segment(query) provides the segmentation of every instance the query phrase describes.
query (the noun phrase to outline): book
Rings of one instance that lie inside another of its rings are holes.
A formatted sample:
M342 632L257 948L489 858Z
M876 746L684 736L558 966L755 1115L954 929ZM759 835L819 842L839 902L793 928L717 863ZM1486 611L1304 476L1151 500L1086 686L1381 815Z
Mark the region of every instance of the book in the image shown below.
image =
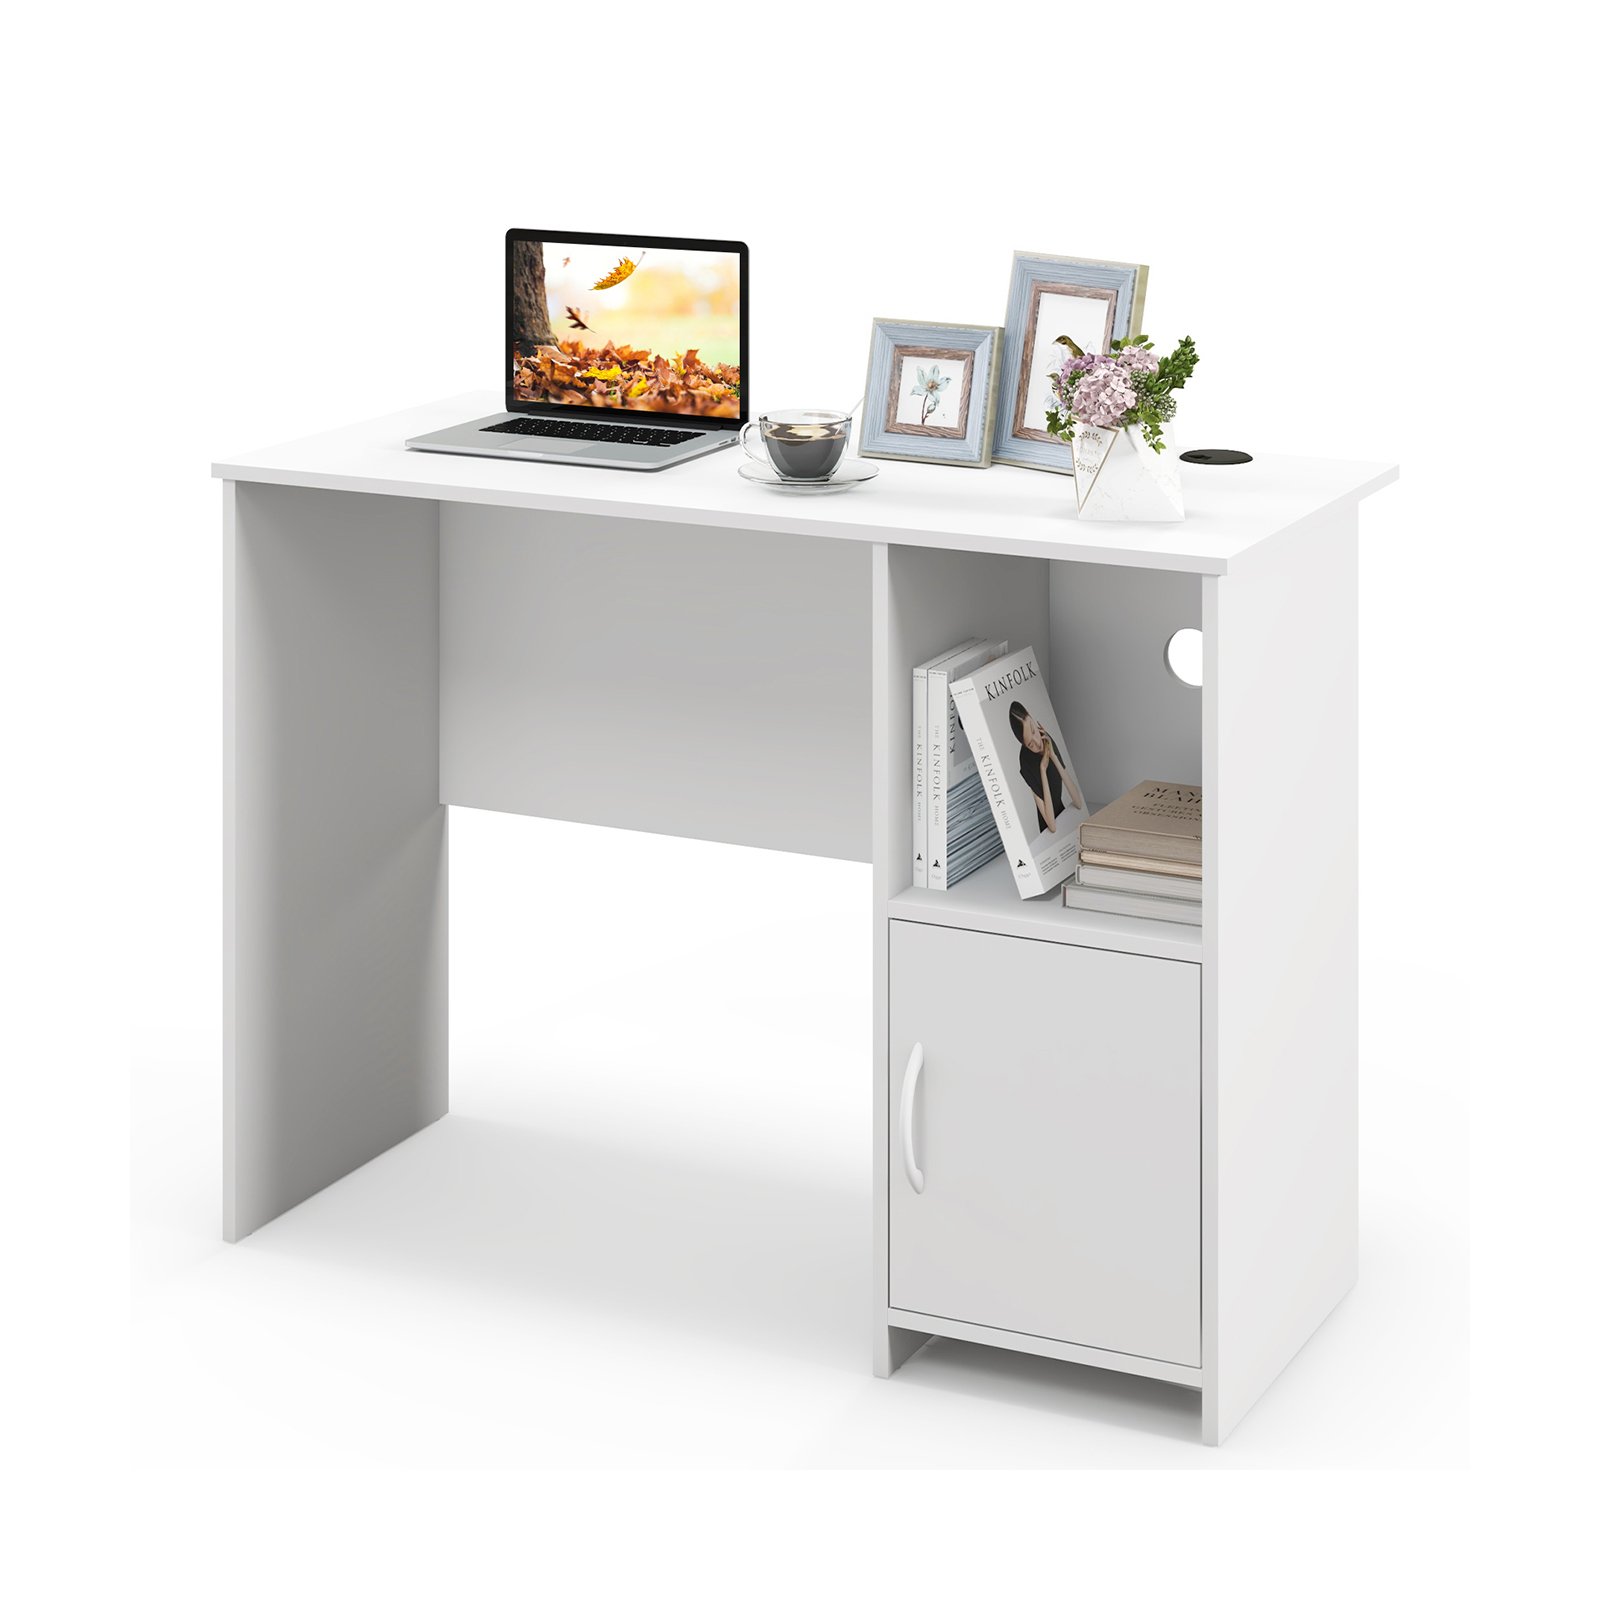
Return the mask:
M1138 785L1090 817L1080 829L1080 847L1085 850L1107 851L1156 861L1201 864L1202 813L1202 792L1199 786L1143 779Z
M912 691L913 757L913 887L928 887L927 831L928 827L927 792L927 763L929 726L927 688L927 675L930 668L979 642L971 636L960 644L949 648L914 669Z
M1197 881L1202 877L1202 869L1199 864L1163 861L1143 856L1126 855L1118 852L1082 849L1080 843L1080 863L1102 868L1112 868L1161 875L1181 876Z
M1143 917L1167 922L1199 926L1202 919L1202 908L1198 902L1155 895L1135 894L1113 889L1091 887L1072 878L1063 884L1063 904L1068 908L1095 912Z
M1088 814L1035 653L1031 647L999 658L951 685L951 692L976 761L977 773L996 824L1015 883L1023 898L1031 898L1057 887L1076 866L1078 826Z
M1009 646L1006 640L983 640L928 668L927 693L929 732L927 794L928 828L928 888L945 890L999 854L1003 847L977 775L976 761L949 693L949 684L1007 653Z
M1130 893L1156 895L1176 900L1199 901L1202 896L1201 879L1176 876L1171 874L1093 865L1080 849L1077 881L1085 887L1115 890Z

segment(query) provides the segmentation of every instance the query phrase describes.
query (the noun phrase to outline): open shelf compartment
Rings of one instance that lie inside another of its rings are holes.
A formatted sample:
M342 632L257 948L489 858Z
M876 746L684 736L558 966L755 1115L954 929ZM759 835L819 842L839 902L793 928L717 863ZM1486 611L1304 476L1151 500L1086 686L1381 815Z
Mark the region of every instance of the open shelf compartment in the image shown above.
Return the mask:
M1202 944L1200 927L1065 908L1058 890L1032 901L1020 898L1004 859L997 859L948 890L912 889L912 672L919 663L966 636L1006 637L1014 650L1030 644L1039 658L1079 781L1094 804L1102 804L1145 779L1201 783L1202 690L1178 680L1166 663L1166 645L1176 630L1201 626L1202 579L1195 574L1077 562L888 546L878 550L876 657L878 790L875 801L874 854L880 911L892 918L1198 962Z

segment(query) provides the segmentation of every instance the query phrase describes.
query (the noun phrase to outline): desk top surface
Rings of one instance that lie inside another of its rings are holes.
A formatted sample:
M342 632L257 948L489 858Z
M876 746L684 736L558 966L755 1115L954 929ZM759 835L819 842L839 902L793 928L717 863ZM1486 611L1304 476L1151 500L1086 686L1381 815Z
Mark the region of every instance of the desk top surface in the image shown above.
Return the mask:
M1065 475L1001 466L978 470L881 460L879 477L853 490L813 496L786 493L747 482L736 471L745 456L736 446L660 472L633 472L405 450L404 439L501 411L497 394L466 395L215 462L212 475L226 480L320 488L489 505L989 552L1214 574L1225 572L1230 559L1334 504L1355 501L1396 480L1399 468L1388 464L1291 457L1261 457L1243 467L1181 466L1187 518L1174 524L1078 521L1071 482Z

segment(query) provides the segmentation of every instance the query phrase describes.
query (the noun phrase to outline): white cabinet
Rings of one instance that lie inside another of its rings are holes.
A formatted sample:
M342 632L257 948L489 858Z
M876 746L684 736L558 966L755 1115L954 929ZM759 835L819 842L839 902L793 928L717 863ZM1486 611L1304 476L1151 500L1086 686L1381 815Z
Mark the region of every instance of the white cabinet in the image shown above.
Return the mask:
M889 1040L889 1295L891 1308L1191 1367L1200 1365L1200 970L1197 964L893 920L890 925Z

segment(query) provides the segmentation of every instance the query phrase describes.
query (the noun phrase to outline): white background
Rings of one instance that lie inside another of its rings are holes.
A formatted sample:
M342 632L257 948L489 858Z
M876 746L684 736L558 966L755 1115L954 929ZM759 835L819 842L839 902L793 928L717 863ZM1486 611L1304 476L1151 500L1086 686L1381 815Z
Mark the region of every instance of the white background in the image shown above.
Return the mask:
M778 7L33 6L7 22L4 621L6 751L6 1460L19 1477L0 1563L28 1568L15 1593L423 1592L1013 1592L1028 1584L1138 1594L1216 1579L1247 1593L1550 1591L1592 1499L1593 1041L1593 691L1592 255L1574 237L1593 183L1578 167L1587 52L1547 8L1141 6L1089 21L1062 3L962 11L856 4L784 29ZM946 1356L882 1385L866 1376L865 1259L867 890L864 869L643 840L619 850L607 890L638 913L604 960L546 908L573 904L569 833L514 819L465 818L453 833L457 1119L242 1248L222 1250L219 1227L220 551L212 456L493 383L500 359L501 232L513 223L747 238L753 257L755 403L827 403L862 377L872 316L1000 322L1013 248L1150 262L1146 326L1163 345L1192 332L1202 354L1174 442L1400 460L1404 477L1363 512L1363 1283L1222 1452L1191 1446L1170 1406L1032 1363ZM907 83L947 80L952 48L970 65L961 158L906 159ZM515 1223L530 1169L572 1177L566 1253L532 1270ZM1180 1473L762 1475L774 1466L1178 1468ZM747 1268L782 1229L792 1284ZM1515 323L1485 321L1483 282L1514 286ZM706 1005L703 970L729 962L737 1003Z

